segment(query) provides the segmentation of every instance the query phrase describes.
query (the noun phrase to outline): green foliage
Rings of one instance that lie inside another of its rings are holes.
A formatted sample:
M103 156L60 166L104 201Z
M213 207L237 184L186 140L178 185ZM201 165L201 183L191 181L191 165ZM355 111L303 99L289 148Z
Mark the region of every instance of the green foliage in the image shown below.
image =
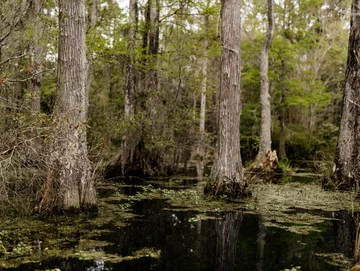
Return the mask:
M4 255L8 255L11 257L15 257L22 256L31 255L33 251L33 247L26 242L22 240L24 238L26 241L27 237L21 237L21 236L17 238L14 235L5 230L4 230L0 232L0 256Z
M12 250L11 254L15 256L19 256L19 255L23 256L25 255L29 255L31 254L33 250L32 246L26 244L22 242L19 242Z
M119 7L116 1L99 0L96 27L89 27L87 33L87 46L88 60L92 65L92 79L89 98L89 118L88 141L91 149L102 149L107 161L117 153L125 135L134 134L141 139L142 152L152 156L160 156L164 166L175 168L183 166L196 157L194 153L199 142L199 118L202 83L207 79L206 126L207 138L205 142L210 154L215 145L217 126L216 112L220 82L221 46L219 29L220 3L208 1L182 2L170 0L163 1L159 26L159 51L155 58L148 54L149 24L145 20L145 5L139 5L139 16L136 27L136 48L130 51L128 40L126 35L129 27L128 11ZM280 138L280 113L285 110L285 136L288 160L321 161L313 167L322 172L333 157L337 139L347 53L349 0L337 1L306 0L294 1L286 0L275 4L276 30L269 57L269 72L271 99L273 148L278 149ZM10 146L17 150L26 145L28 137L34 130L39 138L44 138L51 125L50 118L53 109L57 80L56 70L57 38L58 33L56 1L44 1L45 12L39 16L44 25L44 33L38 42L44 46L41 92L41 113L34 116L29 112L29 104L34 97L30 87L31 78L26 68L31 59L30 55L22 56L36 36L34 23L28 21L20 1L5 1L0 10L6 34L6 22L13 24L12 32L1 42L0 77L0 108L1 112L0 127L12 144L3 144L0 152L6 152ZM260 90L259 53L264 40L266 27L266 6L264 1L251 0L242 6L241 85L242 92L241 147L243 162L247 164L256 157L258 149L261 117L259 98ZM134 61L136 93L135 113L131 120L124 117L126 77L126 66L133 57ZM18 172L9 175L6 168L4 181L8 184L19 177ZM157 90L149 88L148 80L156 75L157 79ZM205 54L208 60L207 76L202 74L202 66ZM15 157L21 161L27 152L23 149ZM18 14L25 14L21 21ZM206 39L209 45L204 45Z
M285 159L281 159L279 162L279 167L281 170L284 177L287 178L293 175L294 171L293 167L291 165L289 160Z
M0 255L6 254L7 250L5 246L4 242L6 242L6 239L8 235L8 232L5 230L1 231L0 232Z

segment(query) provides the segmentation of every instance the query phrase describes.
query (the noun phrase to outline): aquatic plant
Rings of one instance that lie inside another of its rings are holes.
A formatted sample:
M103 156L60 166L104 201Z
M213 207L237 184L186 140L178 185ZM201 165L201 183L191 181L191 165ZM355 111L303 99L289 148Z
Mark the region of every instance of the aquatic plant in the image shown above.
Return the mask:
M32 253L33 249L31 245L26 244L23 242L19 242L12 250L11 255L15 256L24 255L30 255Z
M296 271L301 270L301 267L299 266L295 266L297 267L293 267L290 269L286 269L280 271Z

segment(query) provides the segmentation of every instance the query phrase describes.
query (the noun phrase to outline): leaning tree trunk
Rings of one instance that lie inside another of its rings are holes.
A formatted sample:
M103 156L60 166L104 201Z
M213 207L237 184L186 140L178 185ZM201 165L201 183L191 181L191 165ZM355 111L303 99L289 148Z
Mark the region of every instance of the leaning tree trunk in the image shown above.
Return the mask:
M268 27L266 35L261 52L260 59L260 68L261 90L260 94L261 114L261 121L260 140L259 151L257 157L257 163L262 163L265 157L266 152L271 149L271 109L269 88L268 67L268 55L271 44L273 39L274 33L274 27L273 20L274 14L273 10L274 4L273 0L268 0Z
M63 210L82 207L95 204L96 196L93 181L91 177L91 168L88 156L86 136L86 122L87 110L86 83L87 72L86 49L86 37L85 0L59 0L59 25L58 48L58 67L56 101L54 108L54 132L51 144L51 152L48 163L47 177L45 182L42 200L39 207L40 211Z
M222 0L221 5L222 60L221 69L221 83L219 99L219 129L217 143L215 161L211 173L211 181L206 187L205 192L216 196L220 196L225 194L233 197L244 196L246 193L247 182L243 179L243 170L240 153L240 56L240 0Z
M340 127L340 131L336 150L334 170L332 178L336 188L342 189L346 188L347 189L356 186L356 190L359 190L358 181L355 184L355 180L358 180L360 176L359 164L360 144L359 140L360 128L360 100L359 96L360 74L360 53L359 49L360 45L360 0L352 0L352 7L348 50L348 57L345 78L345 84L343 102L343 108Z

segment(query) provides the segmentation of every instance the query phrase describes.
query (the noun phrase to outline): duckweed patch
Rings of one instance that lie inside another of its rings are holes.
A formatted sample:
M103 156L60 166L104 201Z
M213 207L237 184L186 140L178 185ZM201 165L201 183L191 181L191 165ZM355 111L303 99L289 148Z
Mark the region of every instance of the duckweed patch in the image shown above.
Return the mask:
M323 191L320 184L292 182L276 185L270 184L252 185L253 197L239 200L232 200L225 197L218 199L203 195L192 182L186 183L175 180L169 185L160 186L161 182L154 182L143 185L113 184L109 185L102 184L102 190L106 197L100 198L98 213L94 215L66 216L42 218L38 217L31 219L3 219L0 223L0 254L0 260L5 268L15 268L21 264L41 262L47 259L58 258L75 258L82 261L94 261L100 259L108 263L115 263L145 258L159 259L162 255L161 249L145 245L127 253L109 251L109 247L116 248L117 242L127 242L126 236L122 239L110 238L104 239L104 236L112 236L114 229L118 230L131 225L132 221L142 219L141 215L133 210L134 206L143 201L152 200L161 202L160 210L171 214L175 212L179 222L176 226L187 224L190 229L194 229L209 222L217 223L226 212L240 211L252 215L261 216L264 226L288 231L303 236L313 232L319 232L323 231L322 225L333 217L327 215L329 211L348 210L355 212L360 210L360 203L354 199L356 193ZM346 259L337 262L337 255L325 255L319 253L318 257L325 260L331 265L342 264ZM306 242L299 242L298 246L307 246ZM130 191L128 194L120 191ZM196 223L200 221L208 221L203 223Z
M326 262L330 264L339 268L338 270L341 271L346 271L350 270L353 264L353 260L345 257L342 254L338 253L316 253L316 255L319 259L323 259Z
M325 211L326 212L344 210L350 210L355 211L360 210L360 201L354 201L356 194L352 192L336 192L323 190L320 185L312 182L307 184L296 182L290 182L279 185L271 184L252 185L253 197L239 200L228 200L226 196L220 199L204 196L202 192L193 187L186 189L181 189L171 190L164 188L156 188L150 184L146 186L141 186L142 191L133 196L129 196L125 202L120 206L122 210L130 210L132 205L136 201L140 201L146 199L164 199L172 206L168 209L180 211L190 210L199 212L201 215L193 218L191 222L201 220L201 216L211 220L217 217L210 214L239 210L256 214L260 214L264 217L266 226L278 227L299 234L307 234L312 231L320 231L318 225L327 220L332 219L321 214L314 214L313 210ZM302 208L305 212L294 212L294 208Z

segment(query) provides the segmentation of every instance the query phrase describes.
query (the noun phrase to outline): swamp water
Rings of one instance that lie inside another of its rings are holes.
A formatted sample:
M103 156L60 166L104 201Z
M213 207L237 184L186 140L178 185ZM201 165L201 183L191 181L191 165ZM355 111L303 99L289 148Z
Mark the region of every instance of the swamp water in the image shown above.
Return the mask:
M113 184L105 183L98 187L100 205L98 213L90 215L24 219L1 219L0 224L0 270L59 270L63 271L148 270L308 270L350 270L352 253L355 236L355 225L354 218L360 209L359 202L353 200L353 193L335 193L322 190L319 181L303 178L293 178L290 182L276 185L254 185L252 198L239 201L231 201L226 199L214 200L204 197L195 181L188 180L142 181L130 184Z

